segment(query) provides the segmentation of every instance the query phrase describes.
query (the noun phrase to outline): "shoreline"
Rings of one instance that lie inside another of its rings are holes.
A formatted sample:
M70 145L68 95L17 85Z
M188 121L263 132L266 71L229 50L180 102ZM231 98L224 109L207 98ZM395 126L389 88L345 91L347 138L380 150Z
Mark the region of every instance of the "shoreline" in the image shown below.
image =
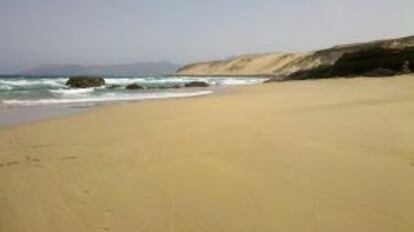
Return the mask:
M210 87L206 89L212 92L208 94L180 97L176 97L153 99L146 99L128 100L118 101L96 102L90 102L75 104L56 104L44 105L20 106L8 109L4 109L0 110L0 129L6 129L25 126L34 123L46 122L50 120L74 116L92 111L98 110L105 108L115 107L119 105L128 104L134 104L146 102L166 101L173 100L179 100L197 98L230 93L242 86L228 86L226 87L216 87L214 88Z
M103 105L76 106L65 105L59 106L28 106L20 107L9 109L4 109L0 111L0 130L29 125L33 123L43 122L57 118L62 118L70 116L84 113L89 111L94 110L99 107L103 107Z
M414 175L414 118L414 75L375 79L369 78L339 79L281 82L250 86L235 87L224 92L196 98L143 101L99 107L88 112L0 130L0 230L14 232L27 230L36 231L191 231L287 231L295 232L312 231L368 231L401 232L414 230L413 187Z
M212 90L211 94L191 96L153 99L124 100L118 101L94 102L60 104L21 106L8 109L0 109L0 117L3 116L0 120L0 130L14 129L15 128L24 127L39 123L44 123L53 120L81 116L83 114L106 109L115 108L120 106L155 102L172 101L177 101L189 99L211 97L211 96L236 93L245 88L271 84L284 83L292 83L321 82L325 81L328 82L338 80L353 80L351 79L371 81L398 78L414 78L414 74L406 74L402 75L389 77L364 77L366 76L348 78L350 77L324 78L320 79L296 80L282 81L269 80L259 84L221 87L208 87L207 90Z
M70 114L70 111L81 111L77 107L91 106L105 104L115 104L121 102L143 101L161 99L193 97L217 93L236 86L258 84L266 80L265 79L253 78L240 78L236 77L210 78L197 77L185 79L186 78L146 77L126 77L106 78L107 83L104 87L88 88L68 88L66 85L67 78L63 77L47 77L43 76L35 78L24 77L20 78L13 77L0 79L0 127L1 127L34 121L55 116ZM210 86L203 88L196 88L186 87L184 83L203 81ZM132 91L127 89L127 85L133 83L139 83L143 89L139 91Z

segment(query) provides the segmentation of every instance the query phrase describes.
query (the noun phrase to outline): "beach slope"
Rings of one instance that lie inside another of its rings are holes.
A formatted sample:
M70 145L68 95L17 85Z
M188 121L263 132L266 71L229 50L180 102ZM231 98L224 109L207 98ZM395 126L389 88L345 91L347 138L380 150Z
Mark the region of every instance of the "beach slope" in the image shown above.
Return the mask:
M131 103L101 108L94 111L0 131L0 231L14 232L21 231L62 232L85 231L227 231L281 231L298 232L313 231L358 232L362 231L401 232L414 231L414 76L402 76L397 78L377 79L365 78L286 82L238 88L226 93L199 98Z

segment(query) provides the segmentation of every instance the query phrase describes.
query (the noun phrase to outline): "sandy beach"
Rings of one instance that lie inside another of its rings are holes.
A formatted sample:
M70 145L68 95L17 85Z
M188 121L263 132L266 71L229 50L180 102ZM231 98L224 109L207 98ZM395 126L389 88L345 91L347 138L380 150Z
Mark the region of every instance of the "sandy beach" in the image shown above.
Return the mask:
M106 107L76 115L0 130L0 232L39 231L43 232L104 231L178 231L239 232L243 231L330 232L413 232L414 226L414 75L390 78L374 79L364 78L296 81L240 87L227 93L195 98L129 103Z

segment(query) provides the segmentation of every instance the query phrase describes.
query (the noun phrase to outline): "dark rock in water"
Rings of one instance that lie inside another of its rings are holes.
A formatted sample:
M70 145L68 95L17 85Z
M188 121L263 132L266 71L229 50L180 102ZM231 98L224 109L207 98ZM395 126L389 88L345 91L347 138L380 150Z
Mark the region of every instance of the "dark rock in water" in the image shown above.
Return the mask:
M105 81L104 78L100 77L79 76L78 76L74 77L70 77L66 84L67 85L74 88L84 88L97 87L105 85Z
M205 82L201 81L194 81L186 83L185 82L184 87L209 87L209 84Z
M143 89L143 87L137 84L130 84L126 86L126 89L131 90Z
M112 85L108 85L107 87L108 89L112 89L121 88L121 85L118 85L114 84Z
M176 89L181 88L183 87L177 84L173 85L162 85L154 87L151 88L160 89Z
M167 86L168 89L176 89L184 87L183 86L178 84L174 84L176 85Z

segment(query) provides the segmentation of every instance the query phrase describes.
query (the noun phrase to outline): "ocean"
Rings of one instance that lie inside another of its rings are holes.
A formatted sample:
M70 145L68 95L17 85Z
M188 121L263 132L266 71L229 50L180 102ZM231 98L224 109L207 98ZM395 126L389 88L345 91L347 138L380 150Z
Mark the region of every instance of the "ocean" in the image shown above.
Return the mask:
M95 88L75 89L64 85L69 77L51 76L0 76L0 103L3 108L9 107L39 105L58 104L75 104L100 102L123 101L140 100L187 97L210 94L214 91L214 87L221 87L239 85L257 84L262 82L266 79L260 78L218 77L105 77L106 86ZM199 88L188 89L188 88L169 89L168 87L175 86L181 86L190 81L203 81L208 83L212 88L203 89ZM128 90L124 88L133 82L145 88L144 90Z
M252 85L264 82L266 79L262 78L236 77L169 77L165 76L159 77L104 77L106 85L101 87L80 89L72 88L65 85L66 81L70 78L62 76L0 76L0 126L4 125L17 124L21 122L27 122L63 114L73 113L84 107L88 107L102 104L126 101L137 101L157 99L180 98L208 95L230 86L247 85ZM206 82L211 86L206 88L168 88L174 86L183 86L184 84L193 81L201 81ZM145 88L141 90L127 90L125 86L135 83Z

